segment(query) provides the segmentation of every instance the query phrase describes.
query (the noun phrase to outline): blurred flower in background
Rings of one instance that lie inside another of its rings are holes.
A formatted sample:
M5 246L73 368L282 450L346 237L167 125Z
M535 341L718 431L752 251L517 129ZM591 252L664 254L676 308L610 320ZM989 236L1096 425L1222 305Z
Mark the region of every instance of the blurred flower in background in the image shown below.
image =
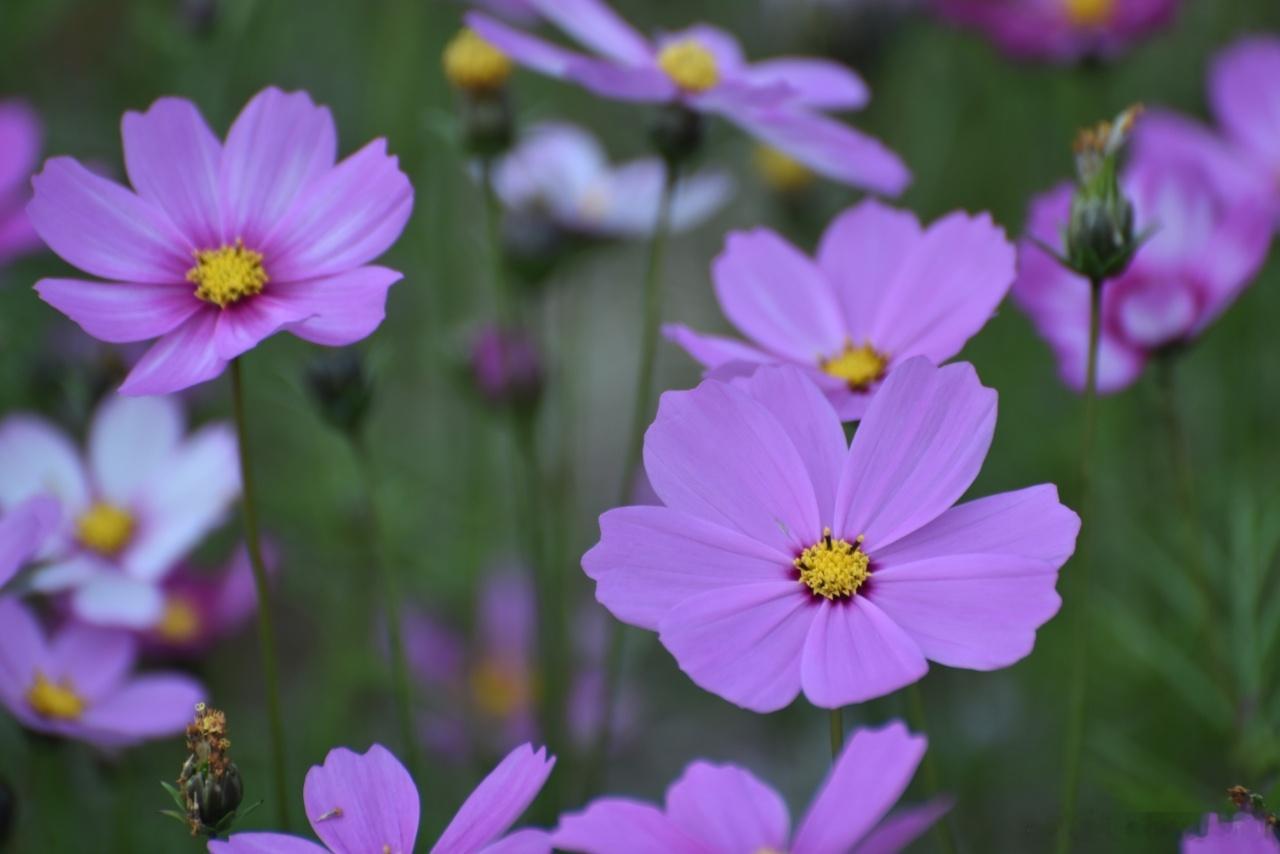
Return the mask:
M1275 832L1267 821L1243 812L1231 819L1224 820L1215 814L1207 815L1199 833L1189 832L1182 838L1181 849L1182 854L1280 854L1280 843L1276 837Z
M494 406L527 409L535 405L540 397L544 380L542 360L536 343L530 335L521 329L510 329L488 324L475 332L472 339L470 358L471 375L475 387L484 401Z
M538 13L532 0L463 0L472 6L489 11L515 23L526 24L532 24L538 22Z
M257 609L257 595L247 550L240 545L227 563L213 571L188 561L181 562L161 579L160 588L163 604L160 619L139 634L144 650L149 654L161 657L188 657L203 654L216 642L242 629ZM269 573L279 565L274 549L264 546L264 557Z
M38 116L29 105L18 99L0 100L0 266L20 255L40 248L43 244L27 216L25 207L30 195L30 178L38 163L43 129Z
M46 563L32 576L31 585L42 593L68 593L74 614L91 623L143 629L154 627L164 614L163 578L225 517L240 491L236 441L228 424L210 424L188 436L181 404L173 398L126 398L113 396L101 403L94 415L83 454L61 429L34 415L14 414L0 420L0 506L10 508L32 496L49 492L61 502L62 524L41 554Z
M190 678L174 674L133 674L138 649L129 633L69 623L47 638L35 616L15 599L0 599L0 697L0 701L22 725L34 731L84 741L102 748L115 748L182 732L196 703L203 699L204 688Z
M1107 58L1117 54L1171 22L1180 4L1180 0L933 0L942 15L956 23L982 31L1001 49L1017 58L1056 61L1073 61L1098 57Z
M59 525L61 510L57 500L47 496L39 495L15 504L0 516L0 589L29 561L45 548L47 540L53 535Z
M730 234L712 269L716 296L727 318L750 340L746 343L693 331L678 323L667 326L665 334L716 376L750 370L757 364L795 364L824 391L843 420L860 419L873 392L894 367L914 356L924 355L939 364L955 355L990 318L1014 281L1015 249L989 216L953 213L924 229L912 213L868 200L836 217L822 237L815 260L807 257L778 234L766 228Z

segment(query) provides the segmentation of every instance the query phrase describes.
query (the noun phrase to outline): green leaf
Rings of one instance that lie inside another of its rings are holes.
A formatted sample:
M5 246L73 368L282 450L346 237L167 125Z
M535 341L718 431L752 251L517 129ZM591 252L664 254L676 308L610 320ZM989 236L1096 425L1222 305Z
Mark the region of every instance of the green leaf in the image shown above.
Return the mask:
M185 800L179 790L171 783L163 780L159 782L170 795L176 805L183 814L185 819L185 814L187 807Z

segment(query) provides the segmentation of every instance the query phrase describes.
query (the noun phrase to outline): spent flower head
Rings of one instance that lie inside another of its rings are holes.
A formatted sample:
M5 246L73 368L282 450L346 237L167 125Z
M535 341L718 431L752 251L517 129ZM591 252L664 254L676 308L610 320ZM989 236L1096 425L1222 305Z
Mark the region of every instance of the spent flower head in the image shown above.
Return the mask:
M1113 121L1104 121L1080 132L1075 143L1075 155L1078 183L1072 202L1067 234L1067 267L1097 283L1123 273L1141 242L1135 233L1133 205L1122 189L1119 178L1119 162L1142 108L1135 106L1125 110Z
M215 838L228 832L236 819L244 792L242 779L238 768L229 756L231 742L227 734L227 719L223 712L199 702L195 707L195 715L185 732L188 754L177 780L177 788L164 784L183 813L165 813L185 822L193 836L202 835Z

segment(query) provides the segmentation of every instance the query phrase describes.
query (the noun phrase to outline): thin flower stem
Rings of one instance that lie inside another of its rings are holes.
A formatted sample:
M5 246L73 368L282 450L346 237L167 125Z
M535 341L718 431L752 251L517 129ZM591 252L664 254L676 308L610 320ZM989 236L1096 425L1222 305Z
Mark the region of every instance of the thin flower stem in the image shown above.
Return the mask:
M1090 283L1089 337L1084 394L1084 422L1081 450L1081 516L1084 521L1084 532L1080 540L1080 557L1074 569L1074 597L1071 625L1072 646L1074 652L1068 698L1068 726L1065 747L1062 811L1057 834L1056 852L1066 854L1070 851L1078 798L1085 725L1088 652L1088 600L1090 567L1093 562L1091 528L1094 500L1092 476L1092 462L1096 428L1098 355L1101 332L1102 279Z
M242 511L246 542L252 568L256 594L261 664L266 684L277 819L282 829L290 826L289 794L286 776L284 729L281 709L276 638L271 612L269 583L261 549L260 535L251 467L241 365L239 358L231 360L232 393L242 482Z
M918 733L927 735L929 731L923 692L918 681L907 688L908 716L913 730ZM934 832L940 848L947 854L955 854L959 849L949 813L939 819L934 826ZM923 756L922 767L926 792L931 797L937 796L941 790L939 774L933 756L933 752L927 750Z
M496 192L493 179L494 161L490 156L481 159L481 181L487 237L489 244L492 282L495 304L495 312L500 324L505 327L511 325L515 319L512 295L508 293L501 226L501 205Z
M838 707L830 710L829 716L830 742L833 763L837 759L844 746L844 734L843 707Z
M1212 590L1208 576L1208 569L1204 556L1201 522L1195 498L1194 477L1189 443L1179 411L1175 373L1174 356L1166 354L1157 359L1156 374L1160 392L1161 410L1180 509L1183 516L1196 584L1206 607L1206 617L1212 614Z

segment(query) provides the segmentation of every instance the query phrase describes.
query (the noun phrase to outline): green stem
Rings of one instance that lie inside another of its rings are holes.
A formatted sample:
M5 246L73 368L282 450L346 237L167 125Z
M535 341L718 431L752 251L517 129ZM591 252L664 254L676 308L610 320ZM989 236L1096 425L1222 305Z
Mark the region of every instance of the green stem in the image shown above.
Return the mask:
M1207 611L1211 614L1213 598L1204 554L1201 524L1195 496L1194 479L1189 443L1179 412L1173 355L1165 354L1157 359L1156 374L1160 392L1162 420L1164 424L1180 509L1183 516L1187 540L1186 546L1190 552L1196 582Z
M908 717L913 730L918 733L927 735L929 731L922 689L917 681L907 688L908 710ZM934 832L941 849L948 854L954 854L959 850L950 814L940 819L934 826ZM922 767L926 791L930 798L937 796L941 789L940 778L933 756L933 751L925 751L922 762Z
M1078 798L1086 714L1088 647L1089 636L1087 613L1090 568L1092 563L1092 537L1089 525L1093 518L1092 458L1096 431L1098 354L1101 331L1102 280L1093 280L1090 286L1089 338L1084 395L1084 422L1081 450L1081 516L1086 522L1080 541L1080 556L1074 571L1074 597L1071 626L1073 657L1068 699L1068 726L1065 747L1062 811L1057 834L1056 852L1066 854L1070 851Z
M271 614L270 593L266 569L262 554L250 455L241 366L241 359L231 361L232 396L237 434L242 485L242 511L246 543L252 567L258 604L257 608L261 664L266 684L277 819L282 830L290 826L289 794L287 786L283 719L281 709L275 630Z
M495 304L495 313L501 325L508 326L514 322L515 316L513 301L508 291L501 229L502 209L493 183L493 171L495 164L493 158L486 157L481 159L481 183L483 195L486 230L490 251L491 273Z
M833 763L837 759L844 746L844 734L843 707L838 707L830 710L829 717L830 744Z

